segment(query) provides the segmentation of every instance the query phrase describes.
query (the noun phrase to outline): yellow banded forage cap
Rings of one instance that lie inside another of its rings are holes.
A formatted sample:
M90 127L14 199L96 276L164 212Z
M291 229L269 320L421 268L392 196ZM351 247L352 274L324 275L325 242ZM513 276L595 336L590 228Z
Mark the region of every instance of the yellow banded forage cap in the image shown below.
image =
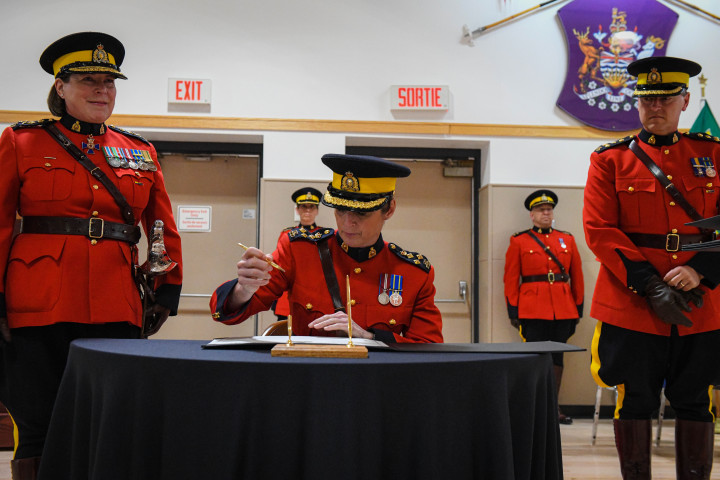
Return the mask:
M396 179L409 176L411 172L409 168L378 157L357 155L327 154L322 156L322 162L333 171L333 178L321 200L324 205L341 210L368 212L380 209L392 199L395 189Z
M545 189L541 189L534 192L527 196L524 203L526 210L532 210L532 208L542 205L547 204L551 205L554 209L558 202L558 198L556 194L550 190Z
M292 199L297 205L306 204L319 205L322 194L319 190L311 187L304 187L297 190L292 194Z
M627 66L628 73L638 78L633 97L663 97L679 95L689 86L689 78L699 74L702 68L698 63L685 59L673 57L648 57L633 62Z
M40 58L40 64L43 69L57 78L59 75L77 73L106 73L122 79L128 79L121 72L119 68L123 61L125 54L124 46L119 40L108 34L97 32L81 32L68 35L54 42L45 49Z

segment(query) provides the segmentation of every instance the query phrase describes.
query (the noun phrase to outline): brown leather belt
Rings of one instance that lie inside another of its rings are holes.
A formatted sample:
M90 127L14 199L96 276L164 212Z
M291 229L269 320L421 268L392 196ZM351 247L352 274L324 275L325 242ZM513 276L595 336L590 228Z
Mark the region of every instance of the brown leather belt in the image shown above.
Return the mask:
M698 243L709 241L714 239L712 234L677 234L671 233L666 235L660 234L630 233L625 233L628 237L636 246L649 248L662 249L668 252L676 252L680 250L683 245Z
M140 227L136 226L106 221L98 217L88 218L40 216L27 216L22 218L22 226L21 233L44 234L81 235L93 239L109 239L123 241L132 244L137 244L141 237Z
M568 282L570 279L570 275L562 273L556 273L550 272L546 275L541 275L521 276L522 283L537 282L548 282L552 284L557 281L560 282Z

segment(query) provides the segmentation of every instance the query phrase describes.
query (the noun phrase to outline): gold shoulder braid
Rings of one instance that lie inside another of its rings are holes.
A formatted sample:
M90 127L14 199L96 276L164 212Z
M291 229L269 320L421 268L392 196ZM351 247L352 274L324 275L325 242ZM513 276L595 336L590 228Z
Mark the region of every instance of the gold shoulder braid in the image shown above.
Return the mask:
M407 251L403 249L399 246L393 243L389 243L388 245L391 252L393 252L397 256L407 262L421 269L427 273L429 273L431 266L429 260L423 255L419 253L415 252Z

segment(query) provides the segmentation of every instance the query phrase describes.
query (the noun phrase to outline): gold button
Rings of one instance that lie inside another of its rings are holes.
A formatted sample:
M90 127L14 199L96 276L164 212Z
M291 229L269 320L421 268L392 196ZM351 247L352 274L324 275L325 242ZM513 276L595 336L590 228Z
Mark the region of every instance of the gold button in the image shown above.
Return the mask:
M665 154L669 154L670 153L669 149L666 149L664 152Z
M212 314L212 318L217 319L218 319L222 316L221 315L219 312L215 312Z
M394 319L390 319L389 323L390 325L394 325L396 324L396 320Z
M353 306L356 304L356 300L355 299L351 299L350 303L352 307Z
M529 252L529 253L533 253L533 252L532 248Z
M305 308L308 310L311 310L313 306L311 305L313 304L310 303L306 304Z
M99 186L97 185L93 185L92 188L96 190L100 189L99 188Z
M93 211L92 214L93 217L97 217L99 214L99 212L97 211Z
M676 205L674 201L673 201L669 202L670 207L671 206L675 206Z
M675 234L677 233L677 229L673 229L672 228L671 233Z
M92 239L90 243L92 244L90 245L95 245L97 244L97 240L93 239Z
M631 185L629 188L628 186L628 191L633 192L634 190L634 189Z
M48 162L47 162L43 165L46 167L51 167L51 164Z
M714 185L710 182L706 184L706 187L710 188Z
M550 257L548 257L548 260L552 260L552 258Z
M673 254L672 257L673 259L677 259L678 258L676 254Z
M673 178L672 175L667 175L667 179L670 180L674 179Z
M362 269L360 267L356 267L354 270L354 273L358 274L362 272Z

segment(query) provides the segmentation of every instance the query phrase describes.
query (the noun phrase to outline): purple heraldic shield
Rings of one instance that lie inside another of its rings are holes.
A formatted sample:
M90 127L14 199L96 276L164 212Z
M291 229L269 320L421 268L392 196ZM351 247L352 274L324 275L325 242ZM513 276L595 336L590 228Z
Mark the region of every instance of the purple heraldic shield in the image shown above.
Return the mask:
M558 11L568 45L568 67L564 85L557 101L557 106L583 123L602 130L619 131L633 130L640 127L637 110L637 102L631 97L637 79L627 73L627 65L636 60L647 57L665 55L667 44L678 18L678 14L654 0L575 0Z

